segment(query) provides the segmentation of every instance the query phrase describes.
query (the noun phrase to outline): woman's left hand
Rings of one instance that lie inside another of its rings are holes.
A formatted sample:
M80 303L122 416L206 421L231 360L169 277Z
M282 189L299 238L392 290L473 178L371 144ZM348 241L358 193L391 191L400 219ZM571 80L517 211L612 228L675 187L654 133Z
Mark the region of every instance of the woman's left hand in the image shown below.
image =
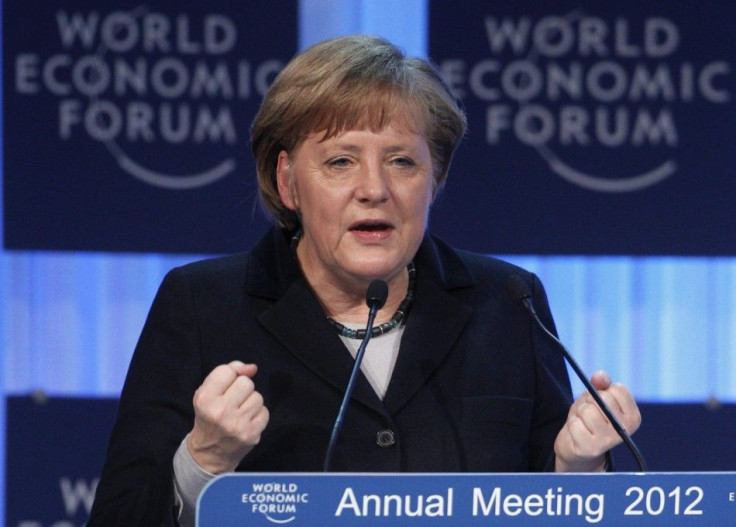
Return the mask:
M568 419L556 438L554 448L556 456L555 472L594 472L604 470L606 460L605 455L609 450L623 441L598 406L590 393L586 391L572 405L568 414ZM630 391L622 384L613 384L607 372L599 371L592 376L591 382L616 417L629 434L633 434L638 428L641 422L641 416L637 405Z

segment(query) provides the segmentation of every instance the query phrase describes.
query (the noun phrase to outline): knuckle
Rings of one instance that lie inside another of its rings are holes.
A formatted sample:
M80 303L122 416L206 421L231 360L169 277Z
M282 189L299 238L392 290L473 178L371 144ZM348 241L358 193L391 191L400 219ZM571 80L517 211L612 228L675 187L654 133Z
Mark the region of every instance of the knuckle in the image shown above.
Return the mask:
M213 406L211 398L201 391L198 390L195 394L193 398L193 403L194 409L200 413L205 413Z
M588 423L592 423L602 415L596 404L588 404L580 409L581 420Z
M239 375L233 382L233 384L238 386L241 389L249 391L254 389L254 384L252 380L248 377L243 375Z
M263 397L261 393L257 391L254 391L251 395L251 396L256 407L264 407L264 401Z
M209 377L216 378L227 376L231 372L231 368L227 365L219 365L213 369L209 376Z
M209 417L211 421L220 424L225 424L227 420L227 414L224 407L221 405L217 404L209 407L206 411L207 416Z

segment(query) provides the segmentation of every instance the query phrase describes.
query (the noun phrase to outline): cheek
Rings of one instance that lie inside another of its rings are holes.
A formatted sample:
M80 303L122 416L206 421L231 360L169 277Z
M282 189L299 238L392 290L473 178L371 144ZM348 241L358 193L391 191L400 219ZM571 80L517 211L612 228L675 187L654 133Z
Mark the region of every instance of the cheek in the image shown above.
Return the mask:
M407 204L411 210L413 215L420 216L426 216L433 201L433 194L431 186L424 185L424 186L415 189L409 193Z
M320 191L311 187L306 193L303 188L300 197L300 204L302 216L305 221L311 219L311 223L320 227L320 229L329 230L333 227L339 224L339 220L341 213L345 210L344 198L328 191Z

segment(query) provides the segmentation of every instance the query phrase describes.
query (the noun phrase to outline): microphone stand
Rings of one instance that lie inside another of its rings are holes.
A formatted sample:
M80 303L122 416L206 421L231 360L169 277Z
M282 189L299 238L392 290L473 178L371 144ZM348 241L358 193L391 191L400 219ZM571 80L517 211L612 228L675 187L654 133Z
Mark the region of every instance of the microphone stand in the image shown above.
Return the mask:
M634 457L641 472L645 472L647 468L645 460L639 449L623 426L600 396L571 354L562 343L543 323L537 314L531 299L531 293L526 282L517 275L512 275L508 281L508 286L512 293L518 298L542 331L557 344L567 361L606 417L624 442Z
M324 461L323 472L329 472L330 470L335 446L354 387L367 345L372 336L374 320L378 311L385 303L388 293L388 288L385 282L381 280L373 280L368 288L366 301L369 307L369 313L365 335L358 349L349 381L338 413L333 428Z

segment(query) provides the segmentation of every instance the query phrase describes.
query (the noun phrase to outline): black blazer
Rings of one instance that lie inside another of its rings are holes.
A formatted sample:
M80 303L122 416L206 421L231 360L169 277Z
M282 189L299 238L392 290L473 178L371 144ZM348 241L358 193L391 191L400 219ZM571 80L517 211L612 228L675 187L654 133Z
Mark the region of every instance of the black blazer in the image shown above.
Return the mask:
M166 276L154 301L131 362L89 525L150 525L173 524L173 455L193 424L192 395L212 368L235 359L258 364L255 382L271 414L260 444L241 461L238 471L321 471L327 443L354 361L327 320L313 292L302 277L288 246L288 234L274 228L249 253L204 261L174 269ZM397 362L383 402L362 375L358 378L332 463L334 471L377 472L470 471L479 472L540 471L553 467L553 441L565 421L571 400L569 379L561 354L534 327L529 316L507 290L506 279L516 273L529 283L537 310L547 325L554 327L544 291L537 277L508 263L451 248L427 234L415 258L417 276L415 296L410 308ZM395 439L391 446L379 445L378 434L389 430Z

